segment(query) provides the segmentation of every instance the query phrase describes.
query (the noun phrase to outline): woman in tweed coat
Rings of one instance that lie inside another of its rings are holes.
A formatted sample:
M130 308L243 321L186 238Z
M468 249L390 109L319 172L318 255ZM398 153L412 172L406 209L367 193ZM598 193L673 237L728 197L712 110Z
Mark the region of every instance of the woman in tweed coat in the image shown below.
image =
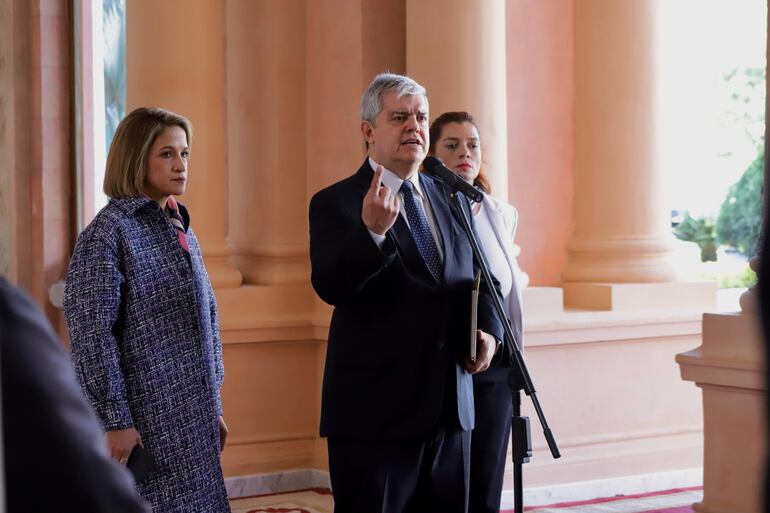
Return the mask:
M220 398L223 370L216 303L187 210L172 197L185 192L191 128L187 119L165 110L141 108L130 113L118 126L109 152L104 185L110 201L78 237L67 278L64 304L76 372L86 395L103 424L112 456L124 464L136 443L154 455L155 467L136 487L157 513L190 512L230 512L219 457L227 431L223 418Z

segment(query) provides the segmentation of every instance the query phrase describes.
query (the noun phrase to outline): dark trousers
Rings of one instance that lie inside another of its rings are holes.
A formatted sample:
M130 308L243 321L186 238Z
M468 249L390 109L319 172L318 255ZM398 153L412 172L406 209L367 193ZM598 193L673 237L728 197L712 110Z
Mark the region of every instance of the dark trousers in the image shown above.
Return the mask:
M474 376L475 427L472 432L469 507L469 513L495 513L499 512L511 425L512 406L511 399L511 390L508 380L509 368L493 366L483 373Z
M391 441L365 441L330 438L328 442L330 475L335 504L334 513L467 513L470 439L470 432L460 430L459 426L452 425L438 428L435 434L423 440Z

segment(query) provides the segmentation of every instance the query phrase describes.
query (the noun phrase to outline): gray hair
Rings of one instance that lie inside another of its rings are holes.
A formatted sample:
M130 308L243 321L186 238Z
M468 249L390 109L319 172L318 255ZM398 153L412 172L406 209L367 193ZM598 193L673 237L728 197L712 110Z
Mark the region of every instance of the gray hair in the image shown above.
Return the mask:
M395 91L398 98L408 95L422 94L425 99L427 107L427 93L424 87L409 77L387 72L376 75L362 96L360 111L362 121L367 121L374 124L377 116L381 111L383 106L383 96L390 91Z

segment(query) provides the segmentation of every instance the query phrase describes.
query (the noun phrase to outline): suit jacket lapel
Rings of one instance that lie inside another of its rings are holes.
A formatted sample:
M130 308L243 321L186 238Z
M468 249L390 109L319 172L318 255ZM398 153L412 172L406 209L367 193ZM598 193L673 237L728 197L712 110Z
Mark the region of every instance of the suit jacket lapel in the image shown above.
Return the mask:
M395 241L396 246L407 268L418 271L422 274L424 279L432 281L434 280L415 242L408 225L402 214L399 214L393 226L390 231Z
M408 225L401 212L397 217L395 222L389 231L389 235L393 237L397 250L401 257L407 269L419 272L423 275L423 279L433 281L433 278L415 243ZM361 188L361 199L365 196L370 186L374 172L370 166L367 158L357 173L357 178Z

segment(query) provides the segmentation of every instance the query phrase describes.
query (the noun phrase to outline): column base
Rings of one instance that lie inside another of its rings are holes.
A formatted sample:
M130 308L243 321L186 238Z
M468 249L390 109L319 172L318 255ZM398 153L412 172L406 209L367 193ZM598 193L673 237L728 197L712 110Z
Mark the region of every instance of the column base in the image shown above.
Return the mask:
M569 259L562 273L563 283L667 283L676 281L678 278L671 258L674 253L674 238L670 234L665 236L629 237L601 237L595 238L575 237L568 243Z
M522 294L522 305L524 322L526 323L534 318L553 317L560 315L564 312L564 306L563 289L556 287L526 287L521 290Z
M700 282L635 283L563 283L564 305L569 308L611 311L622 311L646 309L691 308L695 307L712 308L717 307L717 283L712 281Z
M199 238L207 273L214 289L239 287L243 281L243 276L229 261L231 251L228 245L223 241L220 245L215 245L210 242L202 241Z
M242 272L245 283L256 285L282 285L310 283L310 271L309 252L307 244L285 244L272 247L264 246L235 246L231 262Z
M243 277L240 272L229 264L226 256L210 256L204 254L206 269L213 287L216 289L223 288L230 288L239 287L243 281Z

